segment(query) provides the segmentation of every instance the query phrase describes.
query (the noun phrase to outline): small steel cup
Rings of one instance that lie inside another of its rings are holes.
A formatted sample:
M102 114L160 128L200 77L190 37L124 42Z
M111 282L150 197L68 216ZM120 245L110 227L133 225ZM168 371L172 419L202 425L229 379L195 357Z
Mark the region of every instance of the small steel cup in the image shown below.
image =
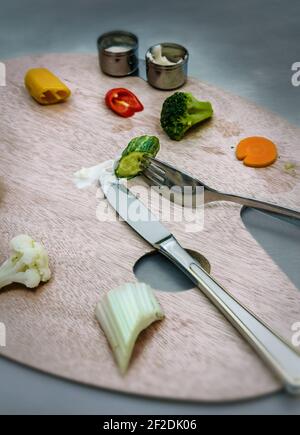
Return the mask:
M114 31L103 34L99 37L97 42L99 57L100 68L105 74L116 77L124 77L133 74L138 68L138 40L137 36L129 32L123 31ZM112 51L112 47L116 48L121 47L120 51Z
M173 43L161 43L151 47L146 54L146 70L148 83L155 88L163 90L171 90L176 89L184 85L187 79L187 75L189 54L187 49L180 45ZM181 62L177 63L174 65L160 65L154 62L153 61L150 56L154 47L158 45L162 46L162 55L167 57L171 62L177 62L182 58Z

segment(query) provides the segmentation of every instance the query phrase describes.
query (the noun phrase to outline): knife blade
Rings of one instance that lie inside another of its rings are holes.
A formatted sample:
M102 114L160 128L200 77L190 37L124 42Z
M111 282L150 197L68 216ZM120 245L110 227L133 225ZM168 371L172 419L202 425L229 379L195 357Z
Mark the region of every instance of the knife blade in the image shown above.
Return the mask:
M125 221L150 244L156 248L165 240L173 236L163 225L162 225L157 217L153 215L149 209L134 195L123 184L112 183L105 193L106 198L111 205L117 212L121 218Z
M289 343L281 337L241 304L210 275L200 265L178 242L171 232L166 229L144 204L122 184L113 183L105 191L105 195L108 201L117 212L137 233L169 259L193 280L197 286L224 315L265 361L283 383L287 391L292 394L300 394L300 353Z

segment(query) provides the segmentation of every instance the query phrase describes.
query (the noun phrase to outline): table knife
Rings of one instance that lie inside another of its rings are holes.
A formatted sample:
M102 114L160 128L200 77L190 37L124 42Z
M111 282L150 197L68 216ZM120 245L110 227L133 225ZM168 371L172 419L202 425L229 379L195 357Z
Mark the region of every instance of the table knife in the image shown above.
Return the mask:
M258 353L280 379L289 393L294 394L300 394L300 354L298 350L281 337L244 306L211 276L201 266L178 242L168 229L164 227L145 205L122 184L112 183L105 191L106 198L122 219L128 223L140 236L182 270L224 315Z

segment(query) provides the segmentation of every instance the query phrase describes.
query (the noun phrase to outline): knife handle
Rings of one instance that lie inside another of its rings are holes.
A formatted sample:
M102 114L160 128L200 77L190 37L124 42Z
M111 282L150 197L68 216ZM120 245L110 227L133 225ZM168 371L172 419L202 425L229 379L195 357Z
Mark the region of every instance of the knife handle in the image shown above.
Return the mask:
M232 296L212 277L203 269L199 263L184 250L173 236L158 245L159 251L168 258L193 280L198 287L214 304L217 307L269 365L283 382L287 391L292 394L300 394L300 354L289 344L242 305Z

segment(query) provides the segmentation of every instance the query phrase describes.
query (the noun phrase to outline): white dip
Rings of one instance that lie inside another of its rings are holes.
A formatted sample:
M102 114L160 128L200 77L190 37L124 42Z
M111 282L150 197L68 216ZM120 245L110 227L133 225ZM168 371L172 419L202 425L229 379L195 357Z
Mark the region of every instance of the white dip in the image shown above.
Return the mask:
M183 61L182 60L181 58L179 61L175 62L170 61L167 57L162 55L162 46L160 45L158 45L152 48L152 52L149 52L147 56L153 63L163 66L170 66L175 65Z
M130 46L111 46L105 49L106 52L115 53L123 53L128 51L132 49L132 47Z
M104 194L106 194L111 185L114 184L124 183L126 180L118 179L115 174L114 170L115 166L115 160L109 160L102 163L92 167L86 168L85 167L74 173L73 178L75 185L80 189L88 187L95 183L99 181L101 185Z

